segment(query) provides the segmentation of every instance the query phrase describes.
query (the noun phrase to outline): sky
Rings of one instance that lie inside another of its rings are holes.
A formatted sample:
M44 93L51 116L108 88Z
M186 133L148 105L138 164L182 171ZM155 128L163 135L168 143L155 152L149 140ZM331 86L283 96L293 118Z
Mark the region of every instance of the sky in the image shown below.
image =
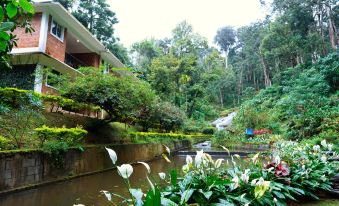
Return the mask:
M213 39L218 29L224 26L229 25L234 26L235 28L250 24L252 22L264 18L266 14L260 5L259 0L106 0L110 5L112 10L116 13L119 23L115 25L115 35L119 37L121 42L125 47L129 47L134 43L144 39L153 37L159 39L171 36L171 32L177 24L185 20L193 26L194 31L208 38L210 44L213 44Z

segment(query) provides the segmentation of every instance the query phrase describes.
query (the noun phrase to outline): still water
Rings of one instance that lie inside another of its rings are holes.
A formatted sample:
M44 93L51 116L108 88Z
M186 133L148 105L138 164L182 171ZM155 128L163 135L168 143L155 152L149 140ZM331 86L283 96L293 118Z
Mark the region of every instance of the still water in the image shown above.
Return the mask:
M38 188L11 194L4 197L0 196L0 206L72 206L75 204L83 204L87 206L107 206L112 204L107 201L104 195L100 193L101 190L105 190L128 197L122 178L118 175L116 170L112 170L106 172L74 179L67 181L44 186ZM154 178L159 180L158 173L163 172L167 173L173 168L180 169L184 163L185 165L185 156L173 156L171 159L171 163L167 163L164 159L159 159L149 162ZM144 193L146 193L149 187L146 178L146 170L143 165L136 164L133 165L134 171L130 179L133 188L142 188ZM115 198L116 202L120 202L118 198Z

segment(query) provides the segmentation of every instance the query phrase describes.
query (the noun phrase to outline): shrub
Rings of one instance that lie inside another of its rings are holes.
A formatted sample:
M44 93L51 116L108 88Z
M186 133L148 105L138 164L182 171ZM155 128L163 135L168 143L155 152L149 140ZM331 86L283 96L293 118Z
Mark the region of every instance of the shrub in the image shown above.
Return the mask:
M197 134L195 135L191 135L175 133L160 133L142 132L134 132L129 134L130 138L131 138L132 142L140 142L138 141L147 142L160 142L170 140L182 140L186 139L190 140L199 139L209 139L213 136L209 135L201 134L202 135Z
M64 164L64 156L68 150L69 149L69 145L66 142L53 140L51 141L49 141L44 144L42 150L43 148L44 153L45 153L48 155L49 159L56 168L62 168Z
M40 98L38 94L37 94L32 91L25 90L21 90L16 88L0 88L0 101L2 105L5 105L12 109L21 109L25 107L29 107L35 109L39 109L42 107L42 103Z
M207 127L203 129L202 132L204 134L208 134L213 135L214 134L216 129L213 127Z
M8 149L8 148L10 144L10 140L9 140L6 138L0 135L0 150L4 150Z
M72 128L54 128L48 127L44 125L40 128L36 128L35 130L39 139L41 145L42 145L47 141L51 141L58 140L58 141L67 143L69 146L73 146L79 144L83 138L84 138L87 133L88 132L80 127Z

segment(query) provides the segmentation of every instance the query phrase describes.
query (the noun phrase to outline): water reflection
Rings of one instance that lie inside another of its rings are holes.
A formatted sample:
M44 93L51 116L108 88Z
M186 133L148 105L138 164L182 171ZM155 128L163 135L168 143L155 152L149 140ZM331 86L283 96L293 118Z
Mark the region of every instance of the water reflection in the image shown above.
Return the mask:
M106 172L89 176L74 179L64 182L44 186L34 189L11 194L4 197L0 197L0 205L3 206L70 206L81 203L87 206L106 206L111 205L100 192L101 190L105 190L119 194L127 197L126 188L123 187L123 181L116 171L116 170ZM171 158L172 163L168 163L162 159L154 160L149 163L152 169L152 173L156 179L159 179L158 174L160 172L167 172L174 168L181 168L185 161L185 156L175 156ZM145 193L149 187L145 177L146 172L147 172L143 165L137 164L132 166L135 168L131 178L132 187L136 188L141 186L141 187ZM120 202L118 198L114 198L119 202Z

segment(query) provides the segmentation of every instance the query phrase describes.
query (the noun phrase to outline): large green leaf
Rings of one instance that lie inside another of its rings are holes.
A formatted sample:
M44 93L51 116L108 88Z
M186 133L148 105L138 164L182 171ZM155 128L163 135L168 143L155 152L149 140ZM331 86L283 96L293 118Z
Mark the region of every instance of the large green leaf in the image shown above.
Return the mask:
M0 40L0 50L1 52L6 51L7 45L6 41L4 41Z
M19 3L22 8L29 13L34 13L34 8L32 4L26 0L20 0Z
M6 7L7 14L9 18L12 18L16 16L17 14L17 8L14 4L10 3L8 3Z
M154 190L154 191L151 189L148 191L145 202L144 206L160 206L161 204L161 195L159 190L156 186Z
M195 190L193 189L187 189L189 190L185 190L181 195L181 199L180 203L181 205L187 202L191 197Z
M0 31L9 31L14 27L14 23L12 22L5 22L1 23L0 27Z
M0 21L1 23L4 19L4 11L2 7L0 7Z
M176 170L172 170L170 173L171 180L171 184L174 186L176 186L177 182L177 174Z
M10 39L10 35L6 32L2 31L0 31L0 38L1 38L7 41Z

